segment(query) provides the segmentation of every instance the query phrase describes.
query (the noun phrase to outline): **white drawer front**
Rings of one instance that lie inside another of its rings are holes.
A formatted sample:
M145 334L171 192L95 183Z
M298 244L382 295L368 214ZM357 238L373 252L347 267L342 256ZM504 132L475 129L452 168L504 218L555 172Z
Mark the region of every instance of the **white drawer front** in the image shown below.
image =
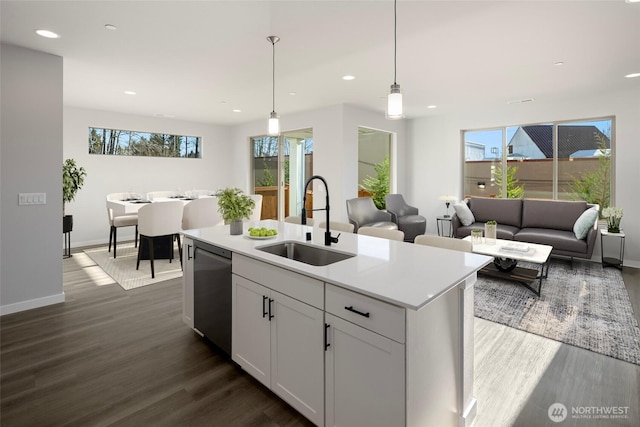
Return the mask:
M387 337L397 342L401 343L405 343L405 309L370 297L347 290L330 284L326 284L325 307L325 311Z
M322 310L324 306L323 294L324 290L324 282L298 273L238 254L234 253L233 258L232 269L233 273L239 275L283 294L313 306Z

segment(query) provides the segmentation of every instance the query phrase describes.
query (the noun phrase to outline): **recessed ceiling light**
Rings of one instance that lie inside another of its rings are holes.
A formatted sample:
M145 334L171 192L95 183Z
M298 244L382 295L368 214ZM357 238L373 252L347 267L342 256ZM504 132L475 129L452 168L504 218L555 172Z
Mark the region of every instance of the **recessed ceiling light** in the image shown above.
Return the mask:
M219 104L227 104L227 102L223 100L219 102L221 103Z
M555 66L563 66L564 64L564 62L562 61L558 61L553 64Z
M172 115L158 113L154 115L157 117L166 118L176 118L174 117L176 116Z
M114 25L110 24L106 24L104 25L105 29L110 30L117 30L117 27Z
M527 98L525 99L524 99L508 101L507 104L511 104L524 103L532 102L535 100L532 98Z
M640 0L625 0L626 3L635 3L640 2Z
M430 109L434 109L438 107L435 105L428 105L427 108Z
M640 73L633 73L625 75L626 78L631 78L640 77ZM637 0L639 1L640 1L640 0Z
M42 37L54 39L56 39L62 37L58 34L48 30L36 30L35 33Z
M136 95L137 93L135 91L125 90L124 93L128 95Z
M243 111L240 109L233 109L232 112L237 113L239 113Z
M350 81L355 79L355 76L351 75L345 75L341 78L346 81Z
M294 96L298 94L295 92L290 92L288 93L290 96Z

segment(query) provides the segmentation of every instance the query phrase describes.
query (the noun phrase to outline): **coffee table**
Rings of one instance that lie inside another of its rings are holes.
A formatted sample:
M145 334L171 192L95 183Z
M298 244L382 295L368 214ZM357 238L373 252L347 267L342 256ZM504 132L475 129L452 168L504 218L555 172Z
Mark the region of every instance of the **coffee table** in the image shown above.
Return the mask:
M483 238L483 243L474 243L472 252L494 257L494 263L488 265L478 272L494 277L497 277L516 281L526 287L539 297L542 289L543 279L547 279L550 255L553 247L549 245L536 244L523 242L519 242L508 240L496 239L494 245L487 244ZM540 268L531 268L518 266L518 261L522 261L538 265ZM532 286L538 280L538 285L537 289ZM463 239L471 241L471 236L468 236Z

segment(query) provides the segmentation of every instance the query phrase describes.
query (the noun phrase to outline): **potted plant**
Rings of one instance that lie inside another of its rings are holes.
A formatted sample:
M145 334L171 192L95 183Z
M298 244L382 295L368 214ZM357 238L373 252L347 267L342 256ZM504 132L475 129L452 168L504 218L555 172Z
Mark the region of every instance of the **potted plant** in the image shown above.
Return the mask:
M226 223L230 224L230 235L239 235L243 233L242 223L242 219L249 219L255 205L254 200L249 196L245 194L240 189L231 187L220 190L215 194L218 199L218 210Z
M485 222L485 239L487 244L495 244L495 242L497 235L497 222L494 220L490 220Z
M72 215L66 215L65 206L66 208L66 203L73 201L77 193L82 187L87 173L83 167L78 167L74 159L66 159L63 164L62 172L63 196L63 234L72 231L73 225L73 219Z
M607 231L610 233L620 233L620 223L623 216L623 209L615 207L607 207L603 209L602 216L604 218L607 220L607 227L608 225Z

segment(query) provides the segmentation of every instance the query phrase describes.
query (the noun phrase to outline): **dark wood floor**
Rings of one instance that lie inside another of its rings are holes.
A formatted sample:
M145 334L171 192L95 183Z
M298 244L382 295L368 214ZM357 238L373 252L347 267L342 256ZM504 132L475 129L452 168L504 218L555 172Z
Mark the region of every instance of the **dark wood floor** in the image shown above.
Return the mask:
M1 332L0 367L0 426L299 426L311 423L224 357L181 322L181 278L125 292L106 278L99 268L84 263L81 253L65 262L64 277L65 303L3 316L0 320ZM597 400L618 390L614 404L625 406L631 401L636 408L629 423L599 425L638 425L638 387L640 383L640 367L490 322L477 322L476 343L476 396L480 403L476 426L523 425L545 425L548 396L561 399L564 393L574 396L576 387L586 390L578 403L598 405L603 403ZM640 270L625 268L624 276L637 314L640 306Z

